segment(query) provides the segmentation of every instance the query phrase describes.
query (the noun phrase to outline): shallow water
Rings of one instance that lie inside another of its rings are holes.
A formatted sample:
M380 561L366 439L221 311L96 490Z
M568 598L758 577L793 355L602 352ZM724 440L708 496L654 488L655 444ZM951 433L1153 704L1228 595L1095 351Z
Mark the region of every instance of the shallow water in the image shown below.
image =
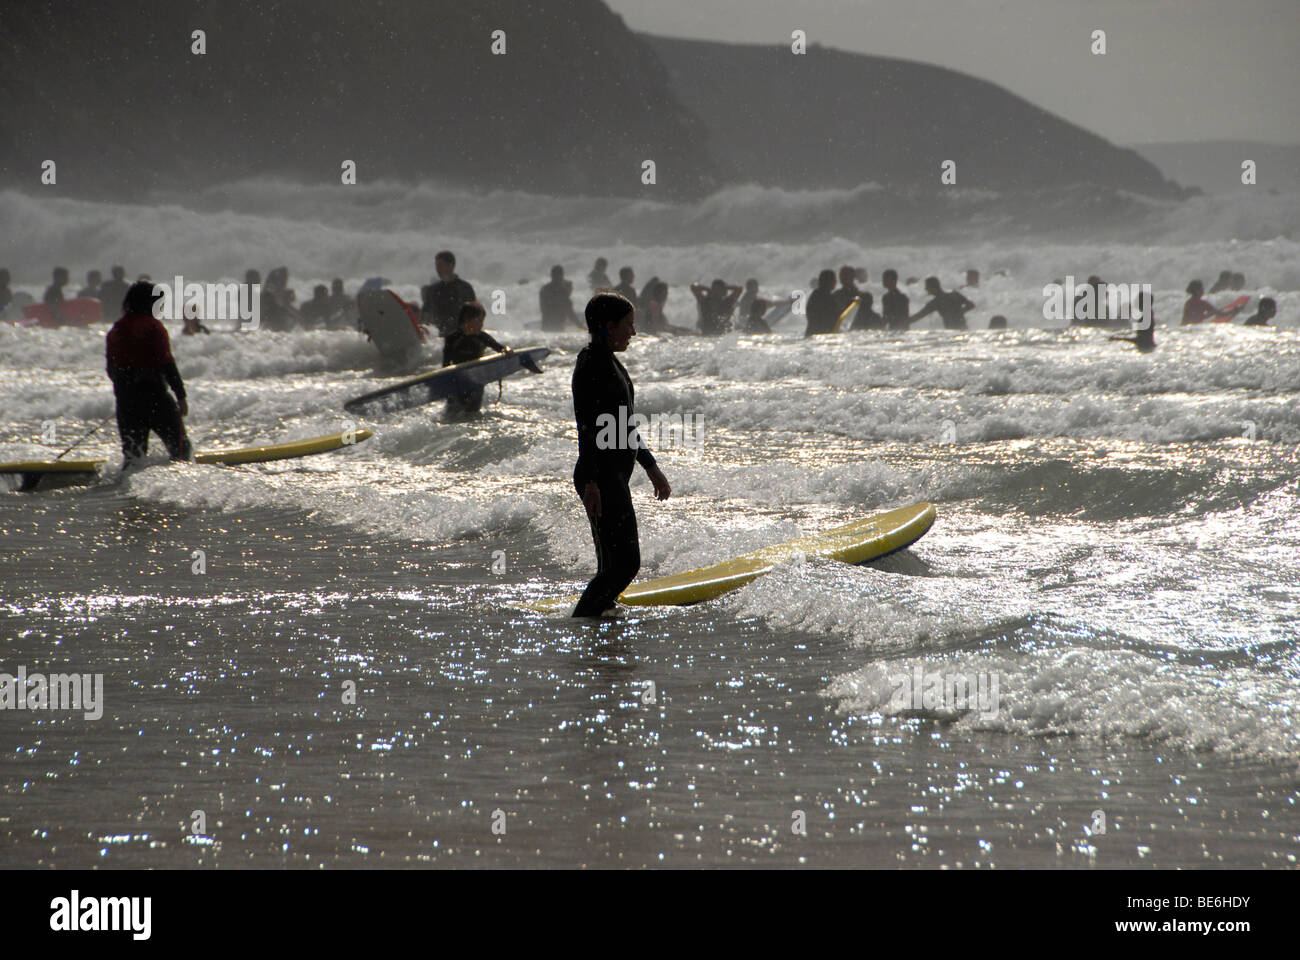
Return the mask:
M807 343L789 331L753 338L637 340L627 357L642 412L704 416L702 443L658 451L675 496L662 505L636 480L645 576L676 572L917 499L938 504L938 522L914 548L865 568L798 559L724 599L690 608L636 611L627 622L591 625L529 612L527 600L577 591L592 569L590 538L569 480L574 449L567 382L581 337L558 337L543 376L510 379L481 422L443 425L428 407L365 422L377 436L349 450L301 461L236 468L156 464L122 481L111 466L97 486L0 496L0 670L104 673L104 717L14 711L0 716L0 862L7 866L725 865L1024 866L1293 866L1300 851L1300 535L1297 531L1300 341L1295 331L1160 330L1158 353L1145 357L1092 331L849 334ZM177 337L177 357L191 387L191 432L202 447L280 440L343 429L342 401L381 384L370 348L350 333ZM0 326L4 460L53 455L36 441L42 420L56 418L59 450L112 410L102 373L102 330L22 331ZM997 676L994 711L892 703L898 675ZM116 458L103 433L76 453ZM189 830L196 809L208 819L202 837ZM506 328L516 346L537 336Z

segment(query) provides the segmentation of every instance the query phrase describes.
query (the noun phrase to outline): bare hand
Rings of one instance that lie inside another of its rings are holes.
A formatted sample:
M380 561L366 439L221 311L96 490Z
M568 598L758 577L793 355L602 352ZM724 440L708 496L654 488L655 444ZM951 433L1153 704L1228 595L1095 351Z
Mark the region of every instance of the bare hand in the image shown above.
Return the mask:
M601 498L597 484L593 481L586 484L582 498L587 513L590 519L594 520L601 516Z
M647 469L647 474L652 484L657 499L661 501L667 500L671 494L671 487L663 472L656 466Z

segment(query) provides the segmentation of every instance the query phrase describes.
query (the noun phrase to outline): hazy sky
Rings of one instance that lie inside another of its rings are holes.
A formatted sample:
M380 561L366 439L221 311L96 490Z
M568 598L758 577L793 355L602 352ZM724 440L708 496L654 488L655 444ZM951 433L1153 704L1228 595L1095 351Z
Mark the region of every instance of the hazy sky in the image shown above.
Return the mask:
M939 64L995 82L1022 97L1115 142L1129 144L1184 140L1243 139L1300 144L1300 0L605 0L635 31L736 42L788 43L793 28L806 30L810 42L841 49ZM1092 30L1106 30L1107 55L1094 57L1090 51Z

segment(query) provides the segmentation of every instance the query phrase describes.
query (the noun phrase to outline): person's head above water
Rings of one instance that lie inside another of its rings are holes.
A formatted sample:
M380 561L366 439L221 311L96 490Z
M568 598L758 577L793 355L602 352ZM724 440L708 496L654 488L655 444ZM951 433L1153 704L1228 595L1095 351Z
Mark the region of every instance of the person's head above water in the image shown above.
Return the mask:
M150 281L137 281L129 287L123 299L122 306L123 311L128 314L144 314L153 315L155 302L163 297L163 293Z
M726 282L720 278L715 278L710 285L710 294L716 297L724 295L726 291Z
M1198 279L1193 279L1188 285L1185 292L1194 297L1200 297L1204 291L1203 283Z
M102 280L102 273L98 270L90 270L87 274L87 286L98 286Z
M756 294L759 287L758 279L752 278L745 280L745 286L744 288L747 293Z
M819 273L817 284L819 289L829 291L834 288L836 281L836 274L834 270L830 269L824 269Z
M1261 319L1269 319L1276 316L1276 302L1274 298L1268 297L1264 297L1259 299L1257 314Z
M248 269L245 274L245 283L249 285L260 284L261 282L261 276L259 271L255 269Z
M979 270L971 268L966 271L966 284L973 287L979 285L980 278L980 274Z
M60 286L68 284L69 278L69 271L63 267L55 267L52 272L53 283Z
M320 300L325 299L329 294L329 288L322 284L316 284L313 289L313 299Z
M864 309L870 312L874 302L874 296L871 292L867 291L860 294L861 309Z
M458 324L462 332L469 334L476 334L482 331L486 312L482 304L477 301L470 301L462 305L458 317Z
M1245 288L1245 275L1242 273L1232 273L1232 290L1240 290Z
M635 308L625 296L615 292L601 292L592 297L585 307L584 315L593 343L603 343L618 353L625 350L630 339L635 334L634 321Z
M653 285L651 292L651 299L660 303L664 303L667 297L669 288L667 282L659 281Z
M439 251L435 256L435 271L437 276L442 280L450 280L455 274L456 259L454 254L448 250Z
M125 276L125 268L118 265L116 265L111 268L111 275L114 280L119 281L123 281Z
M604 271L608 265L608 261L605 257L600 257L595 260L594 267L596 271Z
M989 329L1005 329L1007 326L1007 320L1005 316L1001 315L995 315L990 320L989 325Z
M555 281L562 280L564 276L564 270L562 266L558 265L553 265L550 271L551 280Z
M841 285L846 286L856 282L856 269L850 266L845 265L840 268L838 276Z
M882 275L882 283L886 288L891 290L896 287L898 280L898 275L896 270L892 269L886 269Z
M925 288L927 292L934 296L938 296L942 291L939 279L934 276L926 277L925 284Z
M626 266L619 269L619 278L621 282L632 283L635 278L635 274L633 268L629 266Z
M333 278L331 286L331 292L336 295L341 295L344 291L344 281L340 278Z

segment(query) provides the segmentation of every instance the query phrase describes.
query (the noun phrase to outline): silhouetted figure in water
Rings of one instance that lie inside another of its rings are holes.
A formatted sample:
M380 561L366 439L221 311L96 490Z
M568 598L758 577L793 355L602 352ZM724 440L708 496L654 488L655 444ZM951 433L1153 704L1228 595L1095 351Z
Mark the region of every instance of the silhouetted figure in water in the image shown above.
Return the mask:
M85 286L76 294L79 298L83 297L100 299L100 291L102 283L102 273L98 270L92 270L87 273Z
M840 313L834 293L836 280L835 270L825 269L820 272L816 287L808 298L806 306L806 322L805 337L834 333Z
M1237 272L1232 274L1232 291L1242 291L1245 287L1245 274Z
M650 278L642 287L638 296L634 301L634 305L639 313L645 313L648 309L654 290L661 281L659 277L656 275Z
M1008 325L1006 316L1001 315L995 315L990 319L989 326L989 330L1000 329L1006 329Z
M1194 280L1189 283L1186 291L1189 295L1189 299L1185 302L1182 317L1182 323L1186 325L1202 323L1209 319L1231 319L1243 308L1239 307L1229 310L1220 310L1203 298L1203 283L1199 280Z
M742 312L743 322L743 332L751 334L765 334L771 332L770 325L762 318L771 305L770 301L756 296L750 303L747 312Z
M7 309L13 300L13 294L10 288L11 276L9 269L5 268L0 268L0 313Z
M732 328L732 316L742 291L742 287L735 285L727 285L723 279L715 279L709 287L694 283L689 289L697 300L699 332L707 336L715 336L727 333Z
M1154 331L1156 320L1154 313L1154 303L1148 308L1145 302L1145 295L1140 291L1133 302L1132 309L1138 326L1133 336L1122 336L1114 335L1108 338L1112 340L1133 343L1141 353L1153 352L1156 347L1154 336Z
M968 328L964 315L976 305L956 290L944 292L937 277L932 276L926 279L925 288L932 298L922 310L912 317L910 321L915 322L934 312L938 312L946 329L963 330Z
M857 295L860 305L854 317L851 330L864 330L883 329L885 325L884 317L875 312L873 306L874 298L872 292L864 291Z
M539 303L541 314L541 329L547 331L561 331L578 322L571 301L572 283L564 278L563 266L556 265L551 268L551 280L539 289Z
M310 327L327 326L330 318L331 306L328 287L323 284L314 285L312 298L303 303L299 309L304 325Z
M120 311L129 286L125 279L125 268L119 265L111 266L109 280L104 281L100 286L99 298L103 306L103 317L107 322L117 317Z
M355 297L346 293L344 287L344 281L340 278L334 278L331 284L329 322L330 328L344 329L351 328L360 319Z
M1211 294L1232 289L1233 275L1230 271L1225 270L1220 273L1218 278L1208 292Z
M1268 325L1269 321L1276 316L1276 301L1268 296L1259 300L1256 313L1244 321L1244 326L1261 326Z
M855 300L859 297L860 292L856 282L856 270L850 266L842 266L839 271L838 276L840 287L834 291L834 298L840 314Z
M596 258L593 268L589 273L587 278L592 292L608 288L612 285L607 274L608 261L605 257Z
M52 283L44 290L43 302L50 310L51 314L56 321L60 325L68 322L62 308L65 301L63 289L69 282L69 271L63 267L55 267L52 272Z
M635 305L639 296L635 285L635 273L632 267L626 266L619 270L620 283L613 290Z
M1073 307L1072 326L1109 326L1106 285L1097 275L1089 276L1087 283L1078 289Z
M909 312L910 306L910 301L907 295L898 290L898 273L892 269L886 269L882 275L882 282L886 289L885 293L882 298L882 314L886 327L891 330L907 330L910 324Z
M968 269L966 272L966 280L965 287L978 288L980 284L980 272L976 269Z
M756 278L750 278L745 281L744 290L738 303L737 315L741 318L742 327L747 326L754 301L758 298L759 284Z
M301 316L293 303L292 292L289 287L289 272L287 267L281 266L269 271L261 291L261 326L272 331L287 331L303 325Z
M421 322L433 326L444 339L459 330L459 315L464 304L477 300L473 286L456 274L456 256L450 251L444 250L435 254L435 270L438 280L422 290Z

